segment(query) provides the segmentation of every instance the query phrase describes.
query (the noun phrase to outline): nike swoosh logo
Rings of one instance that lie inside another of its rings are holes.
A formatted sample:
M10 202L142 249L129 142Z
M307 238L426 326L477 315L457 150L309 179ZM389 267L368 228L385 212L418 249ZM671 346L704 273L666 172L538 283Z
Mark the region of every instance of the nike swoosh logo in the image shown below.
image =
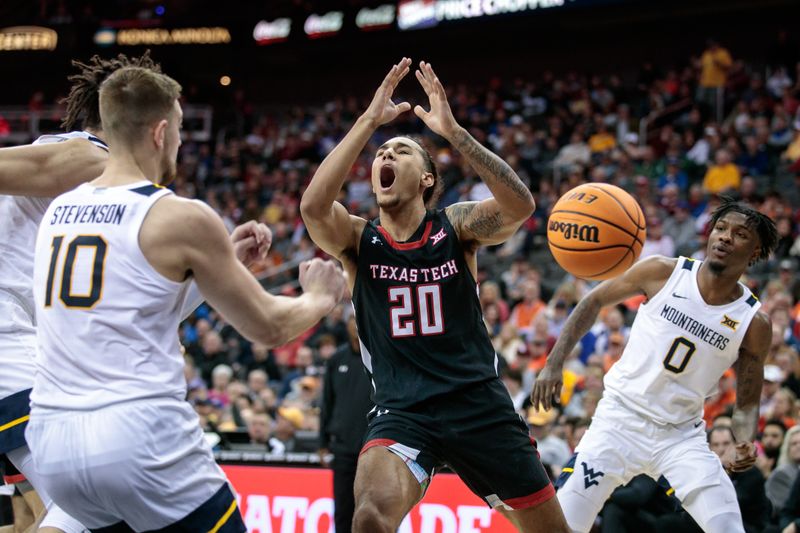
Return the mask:
M695 428L699 427L703 422L701 422L703 421L699 422L695 424L694 425Z
M688 299L688 297L682 296L677 294L673 292L672 296L679 299Z

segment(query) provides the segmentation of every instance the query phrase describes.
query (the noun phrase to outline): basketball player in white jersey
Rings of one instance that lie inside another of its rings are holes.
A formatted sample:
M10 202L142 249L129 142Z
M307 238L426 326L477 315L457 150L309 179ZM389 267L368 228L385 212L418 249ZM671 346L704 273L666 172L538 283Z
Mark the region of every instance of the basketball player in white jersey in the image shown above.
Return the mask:
M8 455L22 473L20 486L32 510L44 507L49 510L40 525L40 531L74 533L85 530L80 524L54 505L48 496L29 489L37 486L35 471L24 436L29 414L29 394L33 384L36 337L33 294L33 266L34 244L39 224L52 198L101 174L108 158L108 149L103 139L98 108L99 83L119 67L135 65L159 71L159 67L145 54L138 58L128 58L121 54L115 59L102 59L95 55L87 64L74 61L80 72L70 77L73 84L66 102L67 112L63 125L68 129L81 125L83 130L54 135L44 135L30 145L0 149L0 254L4 258L0 265L0 452ZM271 240L270 232L266 226L250 222L236 228L231 237L240 260L246 264L266 254ZM203 300L194 286L184 305L184 314L188 314Z
M202 434L196 414L185 400L186 389L177 333L184 296L193 278L206 298L242 335L269 345L281 344L312 326L335 307L344 289L344 277L332 263L314 260L301 266L300 283L305 292L298 298L274 297L265 292L237 259L221 219L204 203L178 198L162 186L174 177L180 137L180 86L170 78L143 68L125 67L112 74L100 87L100 112L111 155L102 176L55 199L46 212L37 237L34 280L39 346L27 438L42 485L58 505L90 529L112 527L120 531L172 530L225 532L245 530L235 499Z
M591 424L576 450L575 464L565 467L557 494L571 530L588 533L598 512L613 490L642 472L655 479L664 474L684 507L704 531L719 533L745 532L734 488L724 470L741 471L754 465L759 400L762 387L763 365L771 340L771 324L755 296L739 280L750 264L769 257L777 241L775 226L770 219L746 205L726 201L713 214L705 262L682 257L677 259L658 256L639 262L622 275L597 286L575 307L535 384L532 399L536 408L550 409L561 388L562 364L570 351L596 320L600 309L641 293L648 298L639 308L625 352L604 378L605 392ZM720 377L732 364L737 372L737 391L732 428L737 444L722 461L708 449L702 416L704 399L715 391Z

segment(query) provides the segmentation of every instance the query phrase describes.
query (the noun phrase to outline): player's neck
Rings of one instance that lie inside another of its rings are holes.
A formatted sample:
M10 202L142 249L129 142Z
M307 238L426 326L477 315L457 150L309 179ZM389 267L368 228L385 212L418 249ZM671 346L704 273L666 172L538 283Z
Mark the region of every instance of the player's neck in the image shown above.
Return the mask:
M397 209L391 210L380 209L380 224L396 242L404 242L411 238L424 219L426 212L424 204L420 203L416 203Z
M112 148L105 170L98 178L91 182L92 185L107 187L125 185L145 180L155 183L160 171L157 158L149 154L143 155L131 150L116 150Z
M738 283L742 273L726 271L715 273L705 261L699 269L697 275L697 282L700 293L704 301L710 305L724 305L732 302L741 297L741 290Z

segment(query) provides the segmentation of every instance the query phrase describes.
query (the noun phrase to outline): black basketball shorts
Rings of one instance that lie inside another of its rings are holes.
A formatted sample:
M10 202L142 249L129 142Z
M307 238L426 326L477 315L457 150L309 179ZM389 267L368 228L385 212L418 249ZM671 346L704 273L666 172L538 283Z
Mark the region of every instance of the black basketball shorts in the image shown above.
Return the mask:
M362 453L375 446L384 446L404 460L424 491L435 471L446 465L456 473L470 489L490 506L513 510L536 506L552 498L556 493L540 461L535 442L530 436L526 424L514 410L508 392L498 378L434 399L408 410L387 409L377 406L371 413Z

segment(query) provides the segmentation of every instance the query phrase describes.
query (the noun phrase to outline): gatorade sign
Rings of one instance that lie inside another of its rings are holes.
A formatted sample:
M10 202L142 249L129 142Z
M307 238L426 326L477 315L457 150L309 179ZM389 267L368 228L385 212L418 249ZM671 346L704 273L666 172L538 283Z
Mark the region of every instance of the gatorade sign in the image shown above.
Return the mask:
M322 469L255 466L234 466L222 465L223 469L236 490L242 515L250 533L333 533L332 471ZM422 502L412 510L398 529L398 533L512 533L516 531L507 520L470 492L457 476L450 474L439 474L433 480Z

